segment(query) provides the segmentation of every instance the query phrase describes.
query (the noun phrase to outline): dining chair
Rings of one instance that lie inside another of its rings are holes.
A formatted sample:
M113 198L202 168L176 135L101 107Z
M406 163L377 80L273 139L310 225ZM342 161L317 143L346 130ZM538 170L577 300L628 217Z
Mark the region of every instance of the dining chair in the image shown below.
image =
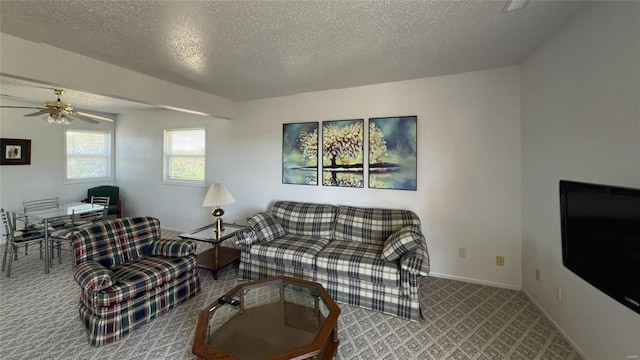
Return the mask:
M106 220L108 214L110 201L110 197L108 196L92 196L90 202L92 204L101 205L105 206L106 210L104 214L104 220Z
M91 196L89 204L90 203L93 205L100 205L104 207L104 218L101 220L107 220L110 197ZM74 220L76 222L69 221L71 220L67 218L65 223L64 228L76 227L84 225L96 221L93 219L83 220L79 218Z
M25 224L26 228L41 228L44 226L41 222L35 221L29 221L28 212L33 212L51 209L59 208L60 204L60 201L58 197L53 198L49 198L27 201L23 201L23 208L25 215ZM62 225L54 222L48 222L54 227Z
M119 219L122 215L122 207L120 195L118 186L104 185L100 186L94 187L87 190L87 199L84 201L88 203L92 196L101 197L109 197L110 199L108 213L108 215L114 215Z
M47 198L27 201L23 201L24 219L24 230L44 229L44 224L40 221L30 221L27 213L32 212L50 209L58 208L60 204L59 196L54 198ZM49 224L52 227L56 227L64 224L62 222L50 221ZM28 244L25 247L25 255L28 255ZM16 261L17 259L17 252L16 254Z
M43 259L42 247L42 243L44 240L44 229L34 229L26 231L22 231L16 230L16 222L15 218L11 212L7 212L3 209L0 209L0 214L1 216L5 234L5 249L2 264L2 271L6 271L7 277L10 277L13 260L18 260L17 255L19 246L27 246L32 243L40 243L40 259Z
M108 208L106 206L102 207L97 207L89 211L85 211L77 213L73 210L71 217L71 221L66 224L63 228L55 230L49 234L49 238L51 241L51 257L53 260L54 244L57 248L59 263L60 265L62 261L61 256L61 250L71 251L70 240L72 235L86 227L93 225L94 222L99 221L106 220ZM69 246L63 247L64 244Z
M60 204L59 197L51 198L42 199L27 201L23 201L23 208L25 212L43 210L53 208L58 208Z

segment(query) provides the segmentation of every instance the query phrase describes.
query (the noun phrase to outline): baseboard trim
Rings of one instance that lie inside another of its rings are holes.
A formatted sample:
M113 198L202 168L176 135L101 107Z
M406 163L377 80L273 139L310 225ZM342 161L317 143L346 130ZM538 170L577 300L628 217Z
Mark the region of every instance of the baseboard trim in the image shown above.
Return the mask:
M507 284L493 282L482 280L471 278L456 276L445 274L430 272L429 276L433 276L433 277L446 279L478 284L513 290L519 291L523 289L519 286L515 286Z
M592 360L578 345L568 334L550 315L527 291L523 289L522 291L525 295L541 312L554 326L564 337L573 347L584 360Z

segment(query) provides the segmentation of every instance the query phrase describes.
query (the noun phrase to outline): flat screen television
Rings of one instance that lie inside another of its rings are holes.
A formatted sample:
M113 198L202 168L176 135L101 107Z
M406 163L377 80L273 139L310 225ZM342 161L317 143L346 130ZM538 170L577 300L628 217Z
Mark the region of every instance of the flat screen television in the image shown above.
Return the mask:
M560 180L560 197L562 240L562 256L564 266L595 287L634 311L640 314L640 189L635 189L604 185L591 184Z

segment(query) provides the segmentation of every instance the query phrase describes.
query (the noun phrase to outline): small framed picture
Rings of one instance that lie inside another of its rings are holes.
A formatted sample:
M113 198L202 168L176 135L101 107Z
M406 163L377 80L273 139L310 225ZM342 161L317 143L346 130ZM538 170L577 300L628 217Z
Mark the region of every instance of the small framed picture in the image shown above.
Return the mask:
M1 153L0 158L0 165L30 165L31 151L31 140L0 138L0 149Z

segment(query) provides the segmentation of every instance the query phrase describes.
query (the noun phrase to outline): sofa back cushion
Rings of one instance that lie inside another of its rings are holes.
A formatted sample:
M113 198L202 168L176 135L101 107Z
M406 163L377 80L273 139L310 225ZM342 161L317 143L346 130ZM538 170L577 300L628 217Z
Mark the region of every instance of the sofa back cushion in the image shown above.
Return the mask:
M72 236L71 240L74 252L75 265L88 260L94 260L108 268L115 266L151 253L152 242L160 239L160 223L158 219L150 217L130 217L97 222L90 226L84 228Z
M332 205L284 201L279 201L274 203L270 210L273 215L289 234L306 235L314 236L328 239L332 239L335 223L337 208Z
M407 210L386 209L374 208L364 208L345 206L339 206L337 215L334 239L342 241L354 241L364 243L382 245L390 235L406 226L413 225L420 225L420 221L418 217L414 212Z

